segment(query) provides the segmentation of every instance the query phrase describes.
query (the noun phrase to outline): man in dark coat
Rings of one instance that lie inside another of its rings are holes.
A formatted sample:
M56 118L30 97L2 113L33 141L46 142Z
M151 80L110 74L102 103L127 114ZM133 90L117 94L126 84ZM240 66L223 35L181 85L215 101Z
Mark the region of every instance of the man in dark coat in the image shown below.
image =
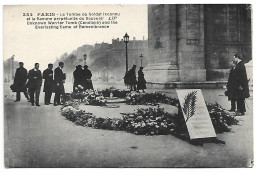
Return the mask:
M35 65L34 69L30 70L28 74L29 84L28 83L30 95L30 101L33 107L34 105L34 96L36 101L35 102L36 106L40 106L39 103L39 99L40 91L42 83L42 75L40 70L39 69L39 63L35 63Z
M237 83L235 73L234 74L235 69L235 63L233 62L231 67L228 79L227 86L227 91L225 93L227 97L228 95L228 100L232 101L231 102L231 109L228 111L232 112L235 112L236 110L237 90L236 85L237 87L236 81Z
M62 70L64 66L64 63L63 62L59 62L59 66L55 69L54 74L54 90L55 94L54 101L54 106L61 105L60 97L65 93L64 84L62 83L65 83L66 75Z
M76 92L76 87L77 89L79 84L80 85L83 87L84 86L83 83L83 79L84 73L81 65L77 65L79 66L76 66L76 70L73 72L74 81L73 88L73 92Z
M48 64L48 68L47 69L43 71L43 79L45 79L44 83L44 87L43 92L45 92L45 96L44 101L46 106L47 105L51 104L50 102L52 93L53 91L53 64Z
M19 102L21 98L20 92L23 92L25 96L27 99L28 101L29 99L27 92L26 84L27 78L27 70L22 66L24 66L23 62L19 62L19 68L16 69L15 78L14 76L13 92L16 92L16 98L15 102Z
M249 93L249 89L247 75L245 66L243 60L241 60L241 57L237 54L235 54L234 57L234 61L236 64L236 66L234 72L234 76L236 77L236 81L237 105L237 115L244 115L246 111L245 104L245 98L249 98L250 94Z
M130 86L130 91L134 90L135 92L136 90L137 81L136 78L136 74L135 69L136 71L136 65L132 65L134 66L128 71L128 75L127 79L128 77L128 82Z
M85 65L84 68L84 80L83 78L84 82L84 90L91 89L93 90L93 86L91 78L92 78L92 74L90 70L89 70L87 65Z

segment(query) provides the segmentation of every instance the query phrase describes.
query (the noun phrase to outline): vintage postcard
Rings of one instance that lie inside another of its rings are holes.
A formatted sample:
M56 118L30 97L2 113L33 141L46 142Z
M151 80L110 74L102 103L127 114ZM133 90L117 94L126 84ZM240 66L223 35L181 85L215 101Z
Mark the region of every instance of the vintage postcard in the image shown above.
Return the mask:
M160 4L52 5L3 5L3 41L4 152L5 168L192 168L251 168L254 164L253 135L253 70L252 47L252 4Z

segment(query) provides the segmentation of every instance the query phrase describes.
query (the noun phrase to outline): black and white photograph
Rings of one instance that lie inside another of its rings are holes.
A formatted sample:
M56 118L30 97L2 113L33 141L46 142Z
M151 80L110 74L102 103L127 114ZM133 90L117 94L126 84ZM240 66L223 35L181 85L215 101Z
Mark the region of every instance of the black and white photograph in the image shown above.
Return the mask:
M253 12L257 10L251 3L231 3L215 4L179 3L171 4L105 4L35 5L31 4L3 5L3 120L4 168L11 168L254 168L254 143L253 110L253 24Z

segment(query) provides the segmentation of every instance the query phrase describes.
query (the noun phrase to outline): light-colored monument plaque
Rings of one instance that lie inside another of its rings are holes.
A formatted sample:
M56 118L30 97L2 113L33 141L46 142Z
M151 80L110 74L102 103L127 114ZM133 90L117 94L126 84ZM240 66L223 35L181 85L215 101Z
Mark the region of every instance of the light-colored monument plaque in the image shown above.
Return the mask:
M216 134L207 109L205 103L204 98L200 89L185 89L181 90L176 90L180 103L183 114L187 127L190 137L190 139L207 138L216 137Z

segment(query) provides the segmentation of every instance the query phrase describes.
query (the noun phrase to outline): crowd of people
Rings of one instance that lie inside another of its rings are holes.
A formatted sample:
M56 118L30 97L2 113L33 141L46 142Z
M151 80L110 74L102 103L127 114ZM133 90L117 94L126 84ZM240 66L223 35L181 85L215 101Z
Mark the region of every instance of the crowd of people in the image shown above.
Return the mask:
M40 91L41 93L42 80L44 79L43 93L45 93L44 100L45 105L53 104L55 106L62 104L61 100L61 96L65 93L64 84L66 79L66 75L63 71L64 63L59 61L59 66L53 71L53 64L48 64L48 68L43 71L43 74L39 69L39 63L35 63L35 67L28 72L24 67L24 63L19 61L19 68L17 68L15 73L14 82L11 86L11 90L16 93L16 98L15 102L19 102L21 99L21 92L23 92L26 98L31 104L33 106L40 106L39 101ZM84 66L78 65L73 73L74 80L73 87L73 92L80 90L94 89L93 84L91 78L92 78L92 74L87 65ZM146 82L143 71L143 67L140 67L140 70L138 72L138 81L136 75L136 65L133 66L126 74L124 78L125 80L125 84L129 86L131 91L142 90L146 89ZM55 93L54 100L51 104L51 99L52 93Z
M59 66L55 69L53 74L53 64L48 64L48 68L41 73L39 69L39 63L35 63L34 68L30 70L29 71L27 75L27 71L24 67L24 63L23 62L19 62L19 68L16 69L13 86L11 84L11 88L13 92L16 92L16 98L15 102L19 102L21 100L21 96L20 93L23 92L28 101L29 102L30 102L32 106L40 106L39 101L40 91L41 93L42 79L45 79L43 92L45 92L45 94L44 101L45 105L53 104L54 106L61 105L61 95L65 93L64 86L65 81L66 79L66 75L63 71L64 64L63 62L59 62ZM52 93L55 93L54 99L54 103L51 103L51 99Z
M62 104L61 100L61 96L65 93L64 85L66 78L66 74L63 72L64 64L63 62L59 62L59 66L53 71L53 64L48 64L48 68L43 71L43 74L39 69L39 63L35 63L35 67L28 72L24 67L24 63L19 61L19 68L17 68L15 73L14 82L11 86L11 90L16 93L16 98L15 102L19 102L21 99L21 92L23 92L26 98L31 104L33 106L40 106L39 101L40 92L41 92L42 81L44 78L44 83L43 92L45 93L44 100L45 105L53 104L55 106ZM73 74L74 76L74 84L73 88L74 92L77 86L81 85L84 90L89 89L93 89L92 81L91 80L92 74L87 65L84 66L84 70L79 64ZM51 104L51 99L52 93L55 93L54 100Z
M245 103L245 98L249 98L250 96L248 82L247 74L244 62L239 54L235 54L233 60L228 79L227 88L227 92L226 90L225 94L231 102L231 107L230 112L236 112L236 115L245 115L246 110Z

